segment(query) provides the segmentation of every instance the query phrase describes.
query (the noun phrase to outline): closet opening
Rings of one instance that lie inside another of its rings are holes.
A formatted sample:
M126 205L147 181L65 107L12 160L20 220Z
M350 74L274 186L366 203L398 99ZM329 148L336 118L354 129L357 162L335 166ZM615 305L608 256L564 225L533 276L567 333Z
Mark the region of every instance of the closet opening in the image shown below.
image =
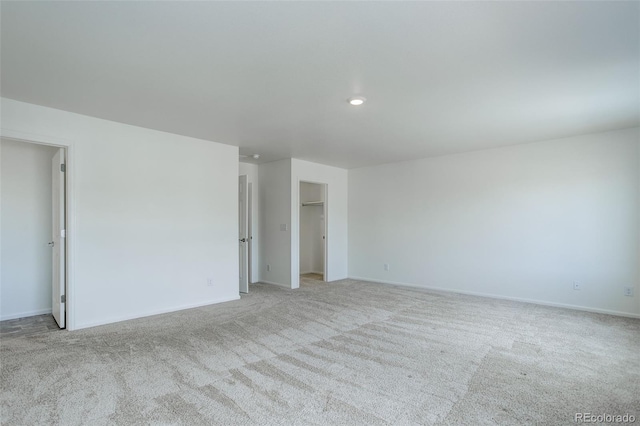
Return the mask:
M301 286L317 284L326 281L326 270L327 224L326 215L327 185L318 183L306 182L301 181L299 192L300 208L299 215L299 273Z
M15 327L24 329L37 328L38 324L44 324L50 329L49 318L53 318L57 327L66 328L68 323L67 312L67 224L67 150L63 147L9 138L1 138L0 145L2 162L1 169L2 214L0 220L2 224L2 249L0 290L3 294L0 320L14 320Z

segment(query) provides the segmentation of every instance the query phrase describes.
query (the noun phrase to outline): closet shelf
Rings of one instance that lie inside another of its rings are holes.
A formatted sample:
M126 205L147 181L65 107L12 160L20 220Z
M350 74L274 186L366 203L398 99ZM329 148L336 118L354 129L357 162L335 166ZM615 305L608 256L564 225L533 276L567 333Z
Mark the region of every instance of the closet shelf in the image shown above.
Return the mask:
M324 202L322 201L310 201L306 202L304 202L303 201L302 206L323 206L324 204Z

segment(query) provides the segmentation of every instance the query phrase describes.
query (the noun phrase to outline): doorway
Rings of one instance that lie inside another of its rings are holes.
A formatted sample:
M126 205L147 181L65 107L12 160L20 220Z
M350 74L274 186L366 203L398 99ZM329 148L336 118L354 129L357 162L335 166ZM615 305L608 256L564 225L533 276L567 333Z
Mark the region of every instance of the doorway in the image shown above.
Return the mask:
M301 285L311 285L326 281L326 270L327 224L326 215L327 185L318 183L300 181L299 189L299 198L300 202L299 211L299 272Z
M2 232L2 276L0 282L2 294L2 320L12 320L51 315L59 328L67 328L67 246L66 242L67 204L67 183L66 174L67 150L62 147L3 137L1 141L2 159L2 216L1 220ZM43 322L42 318L35 322Z

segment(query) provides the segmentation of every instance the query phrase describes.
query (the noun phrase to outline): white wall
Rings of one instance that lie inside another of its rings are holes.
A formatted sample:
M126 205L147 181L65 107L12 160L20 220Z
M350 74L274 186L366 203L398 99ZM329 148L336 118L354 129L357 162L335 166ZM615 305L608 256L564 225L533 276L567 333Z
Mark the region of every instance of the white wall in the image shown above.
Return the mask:
M291 220L291 274L290 282L292 288L299 288L299 206L299 181L327 184L327 191L328 197L326 201L327 217L327 275L324 281L332 281L347 278L348 272L348 263L347 259L348 249L347 205L348 187L348 174L347 170L296 159L291 159L291 183L290 187L291 201L291 208L290 212Z
M640 250L640 181L639 132L638 128L475 152L351 170L349 176L349 273L352 277L572 306L617 313L640 314L639 274ZM624 297L623 286L635 286L635 297ZM573 290L574 279L582 283L582 291ZM383 270L383 263L391 265L388 272Z
M239 162L239 175L246 175L250 185L251 195L251 202L250 206L252 210L251 215L251 222L250 226L251 230L251 263L250 282L253 283L260 281L260 267L259 263L260 253L260 226L259 219L260 215L259 200L259 166L255 164L245 163Z
M12 141L2 139L0 146L1 157L0 174L1 187L0 191L1 207L0 211L1 237L0 319L4 320L42 314L51 312L51 298L52 250L47 244L52 238L52 230L51 160L57 149L47 146Z
M276 161L259 165L260 241L260 279L264 282L288 287L292 286L290 274L292 261L291 256L291 159ZM267 265L270 265L271 270L267 272Z
M305 202L314 201L324 201L324 185L301 182L300 187L299 210L300 208L300 249L299 266L300 274L311 273L324 274L324 243L323 236L325 231L324 226L324 205L318 205L302 206Z
M331 281L347 278L347 252L348 248L347 223L347 170L295 159L287 159L259 165L260 195L260 218L261 240L260 273L261 281L293 288L299 287L299 207L299 181L319 183L328 184L328 200L326 200L328 212L327 259L328 273L324 280ZM267 271L267 265L271 265L271 271Z
M122 124L10 100L2 99L2 135L22 134L26 137L60 141L71 144L72 160L68 170L73 181L74 212L75 222L68 225L74 266L69 300L71 304L70 328L79 328L238 298L237 204L238 148L215 143ZM207 286L207 277L213 278L214 286Z

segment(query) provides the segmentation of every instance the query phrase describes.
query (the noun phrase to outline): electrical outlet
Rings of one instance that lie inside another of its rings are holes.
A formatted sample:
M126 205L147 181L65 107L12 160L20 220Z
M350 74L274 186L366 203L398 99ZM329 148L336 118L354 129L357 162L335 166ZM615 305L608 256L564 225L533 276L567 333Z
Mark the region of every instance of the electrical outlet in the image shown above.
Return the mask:
M389 264L384 263L386 264L383 265L384 271L389 271L390 269Z
M280 231L288 231L288 225L286 224L281 224L280 227Z
M625 287L624 288L624 295L626 296L633 297L634 293L634 288L629 286Z
M583 285L579 282L578 281L574 281L573 284L573 289L576 290L581 290L582 286Z
M213 280L212 278L208 278L207 281L207 286L213 287L211 286L215 285L213 284Z
M268 264L266 266L267 271L271 271L271 266L272 265Z

